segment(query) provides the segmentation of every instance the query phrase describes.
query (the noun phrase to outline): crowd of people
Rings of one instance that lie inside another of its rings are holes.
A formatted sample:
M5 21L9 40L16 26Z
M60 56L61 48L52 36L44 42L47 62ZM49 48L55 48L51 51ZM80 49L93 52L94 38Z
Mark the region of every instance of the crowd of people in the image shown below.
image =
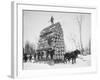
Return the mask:
M25 62L34 60L36 62L43 61L47 62L45 61L53 61L55 63L64 63L71 62L72 64L76 63L76 60L79 54L80 54L80 50L77 49L73 51L65 53L65 54L58 55L58 56L62 56L62 58L58 58L56 55L58 54L55 54L55 50L51 48L50 49L44 50L37 50L34 54L30 54L24 53L23 56L23 61Z

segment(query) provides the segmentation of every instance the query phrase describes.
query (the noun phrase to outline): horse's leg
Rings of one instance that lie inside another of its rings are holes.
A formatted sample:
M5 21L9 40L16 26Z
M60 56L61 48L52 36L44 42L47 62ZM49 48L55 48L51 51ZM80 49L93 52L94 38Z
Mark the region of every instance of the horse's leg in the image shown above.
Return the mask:
M67 59L67 63L71 62L70 61L68 57Z
M74 59L72 57L72 64L74 64Z
M66 58L66 64L68 62L68 58Z
M76 62L76 57L75 59L75 64Z
M76 63L76 58L73 58L73 64Z

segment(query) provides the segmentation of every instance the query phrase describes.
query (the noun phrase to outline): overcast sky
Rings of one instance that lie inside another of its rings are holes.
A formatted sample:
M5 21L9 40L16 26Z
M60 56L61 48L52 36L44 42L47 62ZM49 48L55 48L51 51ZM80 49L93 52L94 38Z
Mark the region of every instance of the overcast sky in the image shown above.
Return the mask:
M36 45L38 42L39 37L40 33L40 31L47 27L51 25L51 23L49 21L52 15L54 18L54 22L57 23L55 22L60 22L61 26L63 29L64 34L64 38L66 49L67 50L72 50L76 48L75 44L76 43L76 44L79 43L79 25L77 20L77 16L79 20L81 14L82 16L82 38L83 46L86 47L88 46L88 43L90 38L91 22L91 14L87 14L73 13L68 13L58 12L54 12L38 11L24 11L24 21L23 26L24 24L23 28L24 27L23 29L24 33L23 37L24 35L24 44L25 46L25 42L28 41L31 43L34 43ZM73 38L76 42L75 42L72 40Z

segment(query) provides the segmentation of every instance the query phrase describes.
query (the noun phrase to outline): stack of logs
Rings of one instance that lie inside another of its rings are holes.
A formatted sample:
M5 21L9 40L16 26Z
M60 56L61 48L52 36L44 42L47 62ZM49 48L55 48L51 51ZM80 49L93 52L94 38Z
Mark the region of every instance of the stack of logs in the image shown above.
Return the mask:
M64 37L63 32L63 31L59 22L58 22L54 24L53 24L48 27L44 29L40 32L40 38L38 44L38 49L43 49L43 50L47 48L51 48L55 50L55 53L54 58L57 59L64 59L63 56L64 58L65 51L65 47L64 40L63 35Z

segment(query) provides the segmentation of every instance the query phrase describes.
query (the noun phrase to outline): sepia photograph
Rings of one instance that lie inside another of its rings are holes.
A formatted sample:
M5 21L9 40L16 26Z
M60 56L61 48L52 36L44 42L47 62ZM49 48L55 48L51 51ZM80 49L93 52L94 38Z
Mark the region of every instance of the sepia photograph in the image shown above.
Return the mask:
M22 59L23 63L22 64L23 70L43 69L48 69L65 68L73 68L86 67L91 66L91 27L91 15L90 13L72 12L53 11L33 10L23 10L22 13L23 22L22 25L22 42L23 54Z

